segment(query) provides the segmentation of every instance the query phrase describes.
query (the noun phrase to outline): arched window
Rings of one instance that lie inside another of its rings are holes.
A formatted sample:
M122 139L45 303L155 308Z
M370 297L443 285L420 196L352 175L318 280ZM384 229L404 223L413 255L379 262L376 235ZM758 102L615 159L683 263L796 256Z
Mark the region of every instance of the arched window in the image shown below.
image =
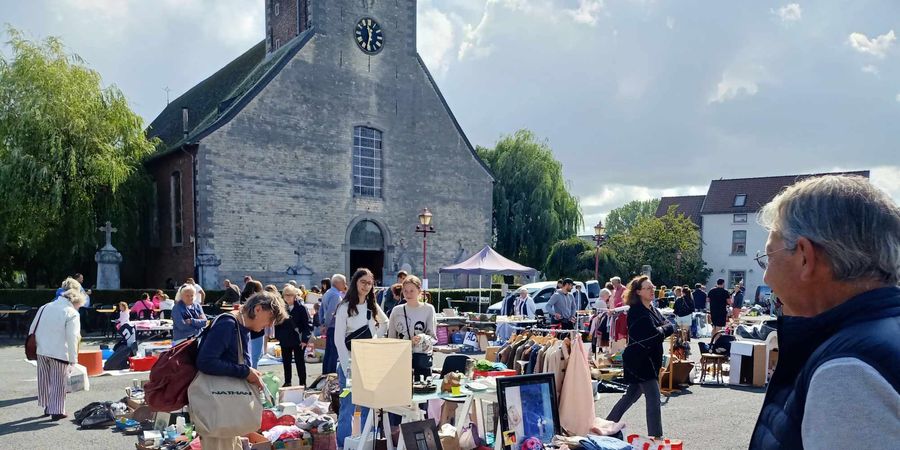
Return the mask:
M352 172L353 176L353 196L381 198L382 194L382 133L376 129L365 127L354 127Z
M176 171L171 174L170 183L170 193L172 241L172 246L179 246L183 244L183 210L182 187L181 183L182 179L180 171Z

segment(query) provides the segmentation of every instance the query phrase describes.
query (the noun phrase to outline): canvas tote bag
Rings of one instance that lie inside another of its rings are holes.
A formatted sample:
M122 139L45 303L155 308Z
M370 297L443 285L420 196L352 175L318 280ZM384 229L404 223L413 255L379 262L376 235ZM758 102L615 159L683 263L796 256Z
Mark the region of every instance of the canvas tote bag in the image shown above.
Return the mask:
M191 419L199 435L212 437L227 438L244 435L258 430L261 426L263 407L257 388L244 379L222 376L212 376L199 371L187 390ZM237 323L236 330L238 346L238 364L244 364L241 337Z

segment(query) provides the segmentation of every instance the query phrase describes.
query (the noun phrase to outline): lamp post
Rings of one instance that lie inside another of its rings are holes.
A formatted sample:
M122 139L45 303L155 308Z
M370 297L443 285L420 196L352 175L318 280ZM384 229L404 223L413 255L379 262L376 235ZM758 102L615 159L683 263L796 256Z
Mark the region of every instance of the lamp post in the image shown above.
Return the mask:
M675 257L676 261L675 269L676 281L680 283L680 269L682 257L682 253L680 249L677 249L675 253Z
M423 270L422 274L423 282L428 283L423 280L427 280L427 234L436 232L434 228L431 224L432 214L428 208L424 208L418 217L420 222L416 226L416 233L423 233Z
M605 229L601 221L599 221L594 227L595 234L593 238L596 244L595 251L595 262L594 279L599 281L599 255L600 247L605 244L608 237L605 233Z

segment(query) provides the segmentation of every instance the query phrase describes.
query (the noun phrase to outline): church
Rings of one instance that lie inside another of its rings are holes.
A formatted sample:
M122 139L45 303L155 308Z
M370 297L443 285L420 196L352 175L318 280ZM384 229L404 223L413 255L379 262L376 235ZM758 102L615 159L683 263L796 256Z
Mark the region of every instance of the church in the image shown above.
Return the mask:
M423 208L430 209L435 233L427 236L428 279L436 286L438 268L460 261L491 242L493 176L465 135L416 49L416 0L265 0L265 39L171 102L150 125L148 134L161 140L160 149L146 164L153 180L145 284L160 287L170 278L179 282L192 275L206 288L217 288L225 278L240 281L245 274L265 282L282 283L291 278L309 287L337 272L350 275L357 267L368 267L383 284L392 283L397 269L422 274L422 235L415 232ZM467 282L450 278L443 283L449 287Z

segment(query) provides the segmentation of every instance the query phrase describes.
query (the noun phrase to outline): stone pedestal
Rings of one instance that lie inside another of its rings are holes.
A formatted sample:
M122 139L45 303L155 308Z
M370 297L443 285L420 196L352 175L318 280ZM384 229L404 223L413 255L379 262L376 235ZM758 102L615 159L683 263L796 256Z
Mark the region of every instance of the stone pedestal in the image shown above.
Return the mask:
M197 257L199 284L205 289L219 289L220 282L219 281L218 268L221 264L221 259L217 257L213 251L207 248L199 249Z
M95 260L97 263L97 276L96 289L101 290L113 290L120 289L121 284L120 275L120 265L123 260L122 255L114 248L110 245L105 246L95 254Z

